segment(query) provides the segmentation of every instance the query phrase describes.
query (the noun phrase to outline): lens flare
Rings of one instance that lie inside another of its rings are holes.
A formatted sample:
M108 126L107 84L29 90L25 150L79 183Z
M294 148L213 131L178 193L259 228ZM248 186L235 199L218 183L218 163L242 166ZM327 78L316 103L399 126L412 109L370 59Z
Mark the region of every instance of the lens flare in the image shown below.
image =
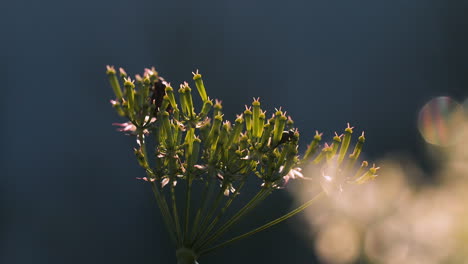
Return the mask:
M450 97L443 96L435 98L425 104L419 113L418 120L418 129L425 141L433 145L442 146L448 146L455 142L459 135L459 125L463 120L463 109L461 105Z
M325 263L332 263L337 264L352 263L359 255L359 234L355 226L352 225L348 222L343 221L330 224L323 229L319 231L317 239L316 248L319 257L325 261Z

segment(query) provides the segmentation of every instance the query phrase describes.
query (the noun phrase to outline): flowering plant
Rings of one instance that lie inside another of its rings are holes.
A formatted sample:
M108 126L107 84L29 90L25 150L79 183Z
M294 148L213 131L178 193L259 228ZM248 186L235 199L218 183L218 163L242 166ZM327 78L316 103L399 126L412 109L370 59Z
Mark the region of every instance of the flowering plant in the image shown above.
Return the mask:
M268 120L259 99L255 99L233 122L223 120L222 105L217 99L214 103L208 96L201 75L197 72L192 74L195 85L203 104L198 112L192 98L192 89L187 82L180 85L177 101L173 88L153 69L145 69L143 76L136 75L133 81L121 67L118 75L114 67L107 66L107 74L116 97L111 103L119 115L129 118L127 123L117 124L121 130L136 137L137 146L134 150L138 163L146 171L146 176L138 179L148 182L152 189L167 229L176 249L176 256L179 264L193 264L200 257L218 248L256 233L281 222L302 211L328 191L324 184L324 190L309 201L288 213L254 230L214 245L229 230L273 192L284 187L292 179L306 179L302 173L302 168L308 164L321 168L323 182L333 182L339 188L346 183L361 184L375 177L378 169L374 166L366 170L367 162L363 162L357 170L353 169L365 141L364 134L360 136L351 154L348 153L353 131L349 124L342 135L336 134L331 144L320 148L321 134L317 132L302 158L298 153L299 132L294 126L294 121L279 108ZM262 181L257 193L239 210L225 221L223 217L246 183L254 175ZM193 189L196 185L201 186L202 190L199 204L194 208ZM182 210L176 194L179 190L180 182L183 182L185 198Z

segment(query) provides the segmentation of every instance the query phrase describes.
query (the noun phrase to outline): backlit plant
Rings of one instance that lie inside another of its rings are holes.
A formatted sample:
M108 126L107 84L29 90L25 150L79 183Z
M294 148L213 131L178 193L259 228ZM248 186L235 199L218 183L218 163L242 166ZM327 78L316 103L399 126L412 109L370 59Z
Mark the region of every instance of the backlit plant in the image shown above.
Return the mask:
M175 246L178 264L193 264L202 256L218 248L256 233L281 222L304 210L331 188L341 189L344 184L361 184L375 177L378 169L374 166L368 169L366 161L354 169L365 140L363 133L352 150L349 154L353 129L349 124L342 135L336 134L331 144L320 145L322 135L317 132L303 156L298 155L299 132L294 127L294 122L279 108L267 119L267 113L261 109L261 102L257 98L232 122L224 120L221 101L213 101L208 97L201 74L193 73L194 83L203 104L198 111L192 98L192 88L185 81L176 92L154 69L145 69L143 76L137 75L132 80L122 68L118 74L114 68L108 65L107 74L116 97L111 103L119 115L128 118L128 123L117 124L121 130L135 137L137 145L134 151L138 163L146 172L145 177L138 178L147 182L151 187L162 215L166 227ZM320 178L324 183L322 192L292 211L256 229L228 240L220 241L224 234L276 190L284 188L290 179L304 179L301 169L309 164L320 169ZM252 177L258 177L261 181L256 194L240 209L225 220L226 213L247 182ZM197 186L201 188L200 197L193 197L193 189ZM184 196L183 204L176 198L181 188Z

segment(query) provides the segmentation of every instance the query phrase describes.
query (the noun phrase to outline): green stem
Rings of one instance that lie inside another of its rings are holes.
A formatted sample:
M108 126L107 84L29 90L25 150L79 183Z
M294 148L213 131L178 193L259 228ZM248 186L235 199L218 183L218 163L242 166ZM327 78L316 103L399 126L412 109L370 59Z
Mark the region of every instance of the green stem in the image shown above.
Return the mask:
M237 190L235 194L232 195L221 210L216 217L210 224L203 232L205 234L199 239L202 240L206 238L206 237L209 233L214 227L218 222L224 214L225 212L229 207L233 201L238 195L245 184L245 179L244 179Z
M205 217L202 217L199 230L198 231L195 236L194 241L198 241L200 236L203 234L201 233L204 229L207 223L214 213L214 209L216 208L218 203L222 196L223 190L222 192L222 188L221 188L216 197L214 203L213 202L209 210L206 212ZM216 182L216 180L212 178L215 178L213 177L209 177L213 180L210 181L210 185L212 182ZM205 205L208 206L208 204Z
M274 220L269 222L266 224L246 233L233 238L213 247L210 248L206 250L201 251L199 255L204 255L212 251L225 246L229 244L260 232L290 218L291 217L299 213L316 202L318 200L324 195L324 192L322 191L313 198L307 202L297 208L286 214Z
M172 181L168 184L170 184L171 192L172 207L175 224L176 230L177 235L179 243L180 243L182 239L181 230L178 213L176 198L175 192L175 188L173 183Z
M167 204L165 197L161 193L158 188L157 184L155 182L151 182L152 190L157 202L158 206L163 217L163 220L165 224L171 238L176 245L178 240L175 238L174 232L175 232L173 224ZM149 167L148 157L147 159L146 143L144 137L143 131L138 132L138 137L145 162ZM151 168L147 168L147 171L151 174L152 178L157 176Z
M190 205L191 201L190 201L192 185L192 176L191 178L190 173L188 170L187 177L188 179L186 197L185 219L184 232L184 243L188 243L189 236L188 235L190 211Z
M196 215L192 229L191 234L191 243L193 243L195 236L198 232L198 228L200 221L201 214L203 209L205 208L205 204L207 199L207 195L209 188L210 184L209 184L208 180L207 180L203 189L202 194L202 198L201 203L197 211Z
M154 182L151 182L151 186L158 205L161 213L163 217L164 222L171 238L174 244L178 244L177 240L174 234L175 230L172 224L173 223L169 212L165 198L163 197L162 196Z
M197 260L196 262L198 256L196 255L194 251L189 248L185 248L183 247L176 250L176 252L177 264L198 264Z
M263 187L254 197L227 222L222 226L212 235L209 238L202 242L200 246L196 247L197 252L205 246L209 244L217 239L230 229L229 228L242 218L249 211L254 208L270 194L272 190L267 188Z

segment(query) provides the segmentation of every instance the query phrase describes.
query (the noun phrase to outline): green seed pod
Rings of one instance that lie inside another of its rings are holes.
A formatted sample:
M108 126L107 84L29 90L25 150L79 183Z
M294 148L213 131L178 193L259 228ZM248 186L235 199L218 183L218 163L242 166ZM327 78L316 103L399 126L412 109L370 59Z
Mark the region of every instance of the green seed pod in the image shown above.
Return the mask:
M260 148L262 148L268 144L268 141L271 136L274 127L275 126L270 123L268 123L264 125L263 132L262 136L260 140Z
M153 83L159 81L158 73L153 66L152 68L151 66L151 69L145 68L145 72L144 75L145 77L148 76L152 84Z
M186 81L185 83L184 81L185 90L184 95L186 99L187 106L187 110L190 117L192 120L195 116L195 113L194 108L193 101L191 93L191 89Z
M248 136L246 134L242 134L240 135L239 144L239 149L242 150L247 149L248 145Z
M118 80L116 74L116 72L113 66L109 66L108 64L107 68L107 72L106 72L108 76L110 84L114 91L115 97L116 95L117 100L121 101L122 99L122 91Z
M136 112L138 112L142 109L143 105L143 97L139 91L135 91L134 96L135 103L134 107Z
M284 130L287 119L287 118L280 109L275 114L275 124L273 134L272 142L272 146L276 146L280 141L282 137L283 131Z
M194 80L198 91L203 102L204 102L209 99L208 98L202 78L202 77L201 73L200 75L197 69L196 73L193 73L193 80Z
M251 108L246 106L246 109L243 114L244 116L245 121L246 125L246 129L247 133L250 133L252 129L252 118L253 114L252 113Z
M294 125L294 122L290 116L288 116L288 119L286 123L286 129L293 129Z
M174 110L178 108L175 98L173 88L170 86L166 86L165 91L165 92L169 99L170 104ZM164 109L168 109L166 108L161 108Z
M349 157L351 161L350 162L350 166L352 167L358 158L361 152L363 145L365 141L364 133L363 131L361 135L358 139L358 141L355 147L353 152Z
M195 128L189 128L186 134L184 145L186 146L185 153L186 159L187 161L191 160L191 158L193 151L193 144L195 137Z
M381 168L379 167L375 167L375 164L373 164L373 167L372 167L363 175L357 179L356 178L355 183L360 184L362 184L370 180L372 180L376 178L377 176L377 171Z
M286 155L286 159L285 159L282 171L281 176L284 176L289 173L289 172L297 162L297 153L298 155L297 145L289 144L290 146Z
M357 179L360 175L361 176L365 168L366 169L368 167L368 163L367 161L363 161L361 164L360 168L356 171L355 175L351 178L353 179Z
M188 104L186 100L185 92L185 88L181 85L178 91L179 95L179 98L181 106L182 114L186 116L189 116L188 108Z
M334 157L337 152L339 147L341 144L341 139L342 135L338 135L335 131L335 136L333 138L333 146L332 150L327 158L327 160L328 160Z
M332 150L332 146L329 146L326 142L325 145L321 152L319 154L313 161L314 164L316 164L320 163L323 159L324 158L326 158L329 152L330 153Z
M304 158L303 160L305 161L312 157L316 152L318 148L320 142L322 138L322 133L319 133L317 130L313 140L309 146L308 147L305 153Z
M215 141L217 141L222 121L222 117L221 115L217 115L214 120L209 134L206 141L207 147L210 146L212 146Z
M202 108L198 117L200 118L198 119L203 119L207 116L213 105L213 101L208 98L208 99L204 101Z
M152 84L150 79L146 77L143 80L141 92L143 99L144 102L146 102L150 99L148 99L150 90L151 88L151 84Z
M195 137L193 143L193 149L191 157L189 161L190 168L191 167L198 163L199 156L200 152L200 148L201 140L197 137Z
M170 104L170 100L169 96L165 95L163 96L163 100L161 104L160 110L165 109L163 110L167 109Z
M258 129L257 133L258 137L261 137L263 134L265 123L266 115L265 117L265 112L261 112L259 116L259 124L260 124L257 129Z
M222 101L221 101L217 99L216 98L215 103L213 107L214 109L213 114L213 118L214 118L218 115L222 115Z
M341 164L344 159L345 156L349 147L353 131L353 127L350 127L349 123L348 123L344 133L344 136L341 145L338 158L338 164Z
M244 120L242 115L240 115L236 118L234 127L232 131L226 144L226 147L229 148L234 147L233 144L234 143L235 145L238 141L244 127Z
M130 115L131 118L133 118L133 113L135 109L135 86L133 81L129 77L125 79L124 86L126 90L126 96L128 104L128 111Z
M263 124L261 124L260 117L260 115L261 111L259 98L255 99L254 97L254 100L252 104L252 110L253 108L252 114L253 112L252 119L252 135L254 138L258 138L262 135L257 134L260 132L260 127L261 125L263 129Z
M211 126L211 122L208 122L204 124L200 127L200 137L202 141L205 145L206 147L207 140L210 130Z
M180 120L180 112L178 108L174 108L173 111L173 119L176 120Z
M162 125L164 129L167 139L168 145L171 146L173 145L174 141L172 130L172 127L169 120L169 113L166 111L162 111L160 116L161 116L162 121Z

